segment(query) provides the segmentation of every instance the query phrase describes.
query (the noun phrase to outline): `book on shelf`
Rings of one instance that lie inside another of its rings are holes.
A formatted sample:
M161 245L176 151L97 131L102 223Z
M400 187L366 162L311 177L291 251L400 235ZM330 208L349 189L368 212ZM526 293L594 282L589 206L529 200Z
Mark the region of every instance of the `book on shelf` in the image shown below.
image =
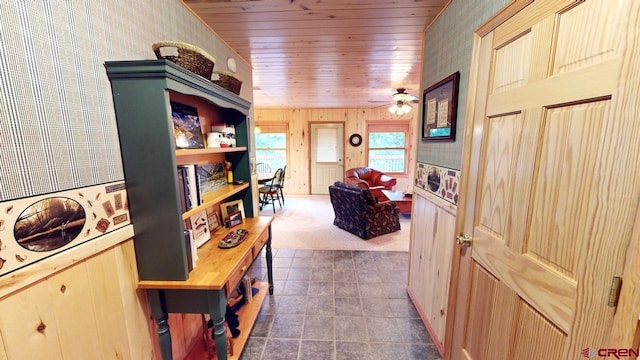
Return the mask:
M198 115L197 108L187 105L171 101L170 102L176 148L181 149L191 149L204 148L204 139L199 118Z
M192 271L195 266L197 259L197 253L194 239L193 235L193 231L189 229L183 231L184 236L185 246L187 258L188 272Z
M206 194L214 191L226 185L227 183L223 163L213 163L211 164L194 165L196 164L181 165L177 167L179 196L183 212L187 211L202 204Z
M195 165L199 197L202 200L206 194L214 191L226 185L227 181L224 167L222 163L213 163L209 164Z
M187 210L189 210L200 205L201 204L201 200L199 196L198 185L195 165L181 165L177 168L182 169L183 173L183 185L185 189L185 196L187 200Z
M177 174L179 195L180 199L181 207L183 213L191 209L192 207L189 194L189 189L186 180L187 177L186 168L179 166L177 168Z

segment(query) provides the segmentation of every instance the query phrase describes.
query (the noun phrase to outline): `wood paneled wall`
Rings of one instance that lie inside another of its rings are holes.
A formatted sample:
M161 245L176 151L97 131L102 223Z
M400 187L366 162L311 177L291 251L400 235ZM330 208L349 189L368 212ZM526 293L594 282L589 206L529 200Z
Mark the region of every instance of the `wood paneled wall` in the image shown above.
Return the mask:
M368 122L391 121L402 119L410 120L410 127L408 157L408 174L401 176L396 176L398 180L395 190L410 191L413 187L413 183L415 163L415 149L418 130L419 109L416 105L411 113L402 116L392 115L388 110L386 105L375 109L267 109L255 109L255 119L257 124L263 124L271 122L288 124L288 165L285 192L291 194L309 194L310 154L309 123L318 122L343 122L345 126L345 151L344 166L345 170L355 167L366 166L366 149L364 145L357 147L349 146L348 139L351 134L357 133L366 138L366 127Z
M2 278L0 285L0 335L0 359L80 359L89 357L95 359L155 359L150 335L149 312L145 294L137 289L137 270L131 232L116 231L96 240L81 245L33 265L29 269Z
M409 278L408 290L411 297L434 341L442 353L444 342L449 290L449 281L451 270L451 260L455 236L456 206L449 203L438 197L416 187L413 198L412 225L410 251Z

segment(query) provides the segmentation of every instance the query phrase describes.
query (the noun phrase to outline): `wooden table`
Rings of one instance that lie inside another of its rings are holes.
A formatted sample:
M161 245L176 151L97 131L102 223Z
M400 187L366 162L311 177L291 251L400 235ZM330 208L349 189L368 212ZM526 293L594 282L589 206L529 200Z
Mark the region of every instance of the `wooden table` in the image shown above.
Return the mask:
M382 190L382 193L386 196L388 200L394 201L398 207L401 213L411 213L412 207L412 196L406 196L403 192L399 191L391 190Z
M257 175L259 184L263 184L272 180L274 175L274 173L258 173Z
M222 249L217 246L220 239L231 230L223 228L214 233L211 240L198 249L198 260L194 269L190 272L187 280L181 281L143 280L138 283L138 287L147 290L152 314L158 325L158 335L163 360L172 359L171 338L167 321L169 313L209 313L213 323L217 356L219 360L227 360L227 339L224 325L227 301L255 260L262 249L266 247L265 255L267 264L268 284L256 282L254 286L263 289L252 301L260 305L264 299L267 287L271 296L273 292L271 234L271 225L273 217L260 217L246 218L243 223L233 229L243 228L249 230L249 236L238 246L228 249ZM248 310L252 314L240 314L241 323L241 336L233 341L233 358L239 357L261 306L252 306Z

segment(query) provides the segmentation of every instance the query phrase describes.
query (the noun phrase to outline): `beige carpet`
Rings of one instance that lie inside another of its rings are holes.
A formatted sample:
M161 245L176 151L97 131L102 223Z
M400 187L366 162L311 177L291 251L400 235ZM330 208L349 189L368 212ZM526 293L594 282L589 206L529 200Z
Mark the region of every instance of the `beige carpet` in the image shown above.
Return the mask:
M399 251L408 251L410 234L410 219L401 216L401 230L393 233L387 234L367 240L362 239L333 225L334 212L328 195L286 195L285 204L281 209L276 202L276 211L275 216L271 205L267 205L259 214L263 216L274 216L274 220L272 224L272 247L276 248L297 249L331 250Z

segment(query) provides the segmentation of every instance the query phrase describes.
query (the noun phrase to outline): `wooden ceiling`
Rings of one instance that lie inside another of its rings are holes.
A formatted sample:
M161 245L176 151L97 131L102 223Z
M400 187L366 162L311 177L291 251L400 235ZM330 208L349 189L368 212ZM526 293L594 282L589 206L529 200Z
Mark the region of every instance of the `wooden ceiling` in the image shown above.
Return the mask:
M420 82L423 32L450 0L184 0L185 4L199 16L253 67L254 106L260 108L371 108L391 105L391 96L397 88L406 88L409 94L418 96Z

